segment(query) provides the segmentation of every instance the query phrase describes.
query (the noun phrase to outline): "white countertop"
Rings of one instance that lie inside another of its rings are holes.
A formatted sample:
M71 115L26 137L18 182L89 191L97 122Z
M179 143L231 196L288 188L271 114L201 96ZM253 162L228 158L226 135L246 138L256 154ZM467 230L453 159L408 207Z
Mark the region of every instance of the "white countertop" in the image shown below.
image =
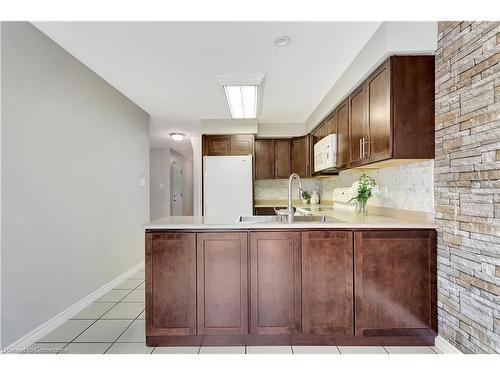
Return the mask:
M406 211L402 216L401 210L381 209L372 208L374 214L370 214L370 207L368 216L362 216L354 212L338 210L314 211L314 205L311 214L318 215L324 215L336 220L333 222L299 222L287 223L275 222L253 223L243 223L237 222L238 217L219 217L197 216L172 216L150 222L143 227L146 229L170 229L174 230L185 229L191 230L234 229L309 229L320 228L343 229L365 229L369 228L380 229L435 229L436 227L433 215L429 214L412 211ZM298 212L307 212L298 207Z

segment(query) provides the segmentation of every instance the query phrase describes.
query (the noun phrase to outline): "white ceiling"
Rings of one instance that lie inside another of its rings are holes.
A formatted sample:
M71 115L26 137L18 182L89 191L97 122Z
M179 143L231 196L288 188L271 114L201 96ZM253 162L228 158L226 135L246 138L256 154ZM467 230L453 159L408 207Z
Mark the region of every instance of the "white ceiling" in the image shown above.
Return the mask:
M229 118L229 112L216 80L216 74L247 75L257 73L265 73L265 82L261 122L304 122L379 26L381 22L35 22L34 25L150 114L158 129L162 128L164 132L179 130L194 134L200 132L200 119ZM280 35L289 35L293 41L287 48L274 47L273 40Z

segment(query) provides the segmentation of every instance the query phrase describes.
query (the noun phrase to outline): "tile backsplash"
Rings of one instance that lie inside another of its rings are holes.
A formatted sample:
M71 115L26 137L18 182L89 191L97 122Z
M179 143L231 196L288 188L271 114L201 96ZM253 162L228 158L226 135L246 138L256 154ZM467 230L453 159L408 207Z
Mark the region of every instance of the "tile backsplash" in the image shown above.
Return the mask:
M365 170L353 169L340 172L340 174L331 178L321 180L320 197L325 200L332 200L333 188L342 187L349 187L356 181L363 172L369 175L375 179L381 190L380 196L372 198L367 202L370 205L427 212L434 212L433 189L434 180L433 169L434 160L430 160L393 167L378 169L369 169Z
M255 180L254 189L255 199L260 200L286 200L288 197L288 179L261 179ZM320 181L312 179L301 179L304 189L308 191L316 191L320 192ZM293 199L298 199L298 184L295 180L293 183L292 194Z
M434 194L433 190L434 180L433 161L429 160L389 168L362 170L354 169L343 171L336 177L317 179L301 179L305 189L309 191L319 190L321 200L333 200L333 189L339 187L350 187L360 176L364 172L373 177L382 190L379 197L371 198L368 203L370 205L427 212L434 212ZM271 179L269 180L256 180L254 187L256 200L286 200L288 192L288 179ZM294 181L293 198L298 199L297 183Z

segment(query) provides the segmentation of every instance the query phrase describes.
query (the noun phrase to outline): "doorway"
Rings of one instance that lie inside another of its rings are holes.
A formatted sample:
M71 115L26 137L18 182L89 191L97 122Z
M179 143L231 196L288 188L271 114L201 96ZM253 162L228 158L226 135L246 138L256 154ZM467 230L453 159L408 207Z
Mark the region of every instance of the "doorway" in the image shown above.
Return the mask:
M182 193L183 189L183 175L182 166L175 162L171 162L171 178L170 201L170 216L183 216L183 197Z

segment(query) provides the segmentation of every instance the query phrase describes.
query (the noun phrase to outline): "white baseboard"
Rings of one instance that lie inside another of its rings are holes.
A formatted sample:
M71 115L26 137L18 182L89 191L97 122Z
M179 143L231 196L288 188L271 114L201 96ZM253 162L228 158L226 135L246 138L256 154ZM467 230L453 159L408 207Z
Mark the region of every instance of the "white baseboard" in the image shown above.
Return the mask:
M140 262L108 283L91 293L81 300L55 316L14 342L1 351L0 347L0 352L9 353L14 353L22 351L49 333L69 319L73 317L83 310L95 301L113 289L138 271L143 268L145 262Z
M441 336L439 334L435 339L435 347L444 354L463 354L459 349L454 346Z

